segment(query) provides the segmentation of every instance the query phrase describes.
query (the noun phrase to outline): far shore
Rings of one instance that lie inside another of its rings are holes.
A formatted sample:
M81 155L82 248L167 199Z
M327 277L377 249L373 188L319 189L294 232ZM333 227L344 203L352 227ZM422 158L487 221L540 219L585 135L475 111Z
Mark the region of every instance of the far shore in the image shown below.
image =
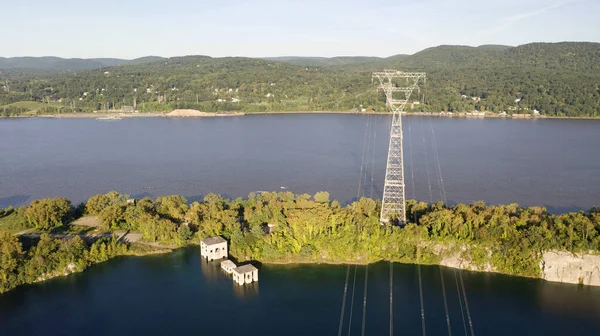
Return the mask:
M256 115L277 115L300 114L339 114L362 115L390 115L392 112L376 112L372 111L368 112L350 111L279 111L257 112L227 112L223 113L215 112L198 112L194 113L185 113L173 114L173 112L143 112L135 113L113 112L98 112L94 113L90 112L35 115L28 115L12 116L7 118L33 118L31 117L44 118L74 119L78 118L85 119L112 118L154 118L158 117L175 118L199 118L230 117ZM451 115L434 112L405 112L404 116L416 116L475 119L488 118L498 118L523 120L534 119L570 119L593 120L600 119L600 117L591 117L547 116L543 115L535 116L525 116L513 117L509 115L505 115L487 114L483 116L479 115L468 115L464 113L455 113ZM0 117L0 119L7 117Z

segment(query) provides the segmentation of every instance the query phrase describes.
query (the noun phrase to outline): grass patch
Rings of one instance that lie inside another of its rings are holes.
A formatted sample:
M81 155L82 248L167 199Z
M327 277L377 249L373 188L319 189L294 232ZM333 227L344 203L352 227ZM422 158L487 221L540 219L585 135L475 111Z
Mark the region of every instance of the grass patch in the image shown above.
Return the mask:
M46 103L31 101L21 101L10 104L0 106L0 111L7 111L8 114L37 115L36 114L46 111L49 114L51 110L57 112L64 108L60 103Z
M0 218L0 231L4 232L15 233L26 230L31 228L28 223L24 215L23 214L24 210L20 208L11 211Z
M157 254L171 252L172 250L165 248L155 248L150 246L139 244L134 244L136 243L132 244L129 244L128 253L126 253L130 255L141 256L152 254Z

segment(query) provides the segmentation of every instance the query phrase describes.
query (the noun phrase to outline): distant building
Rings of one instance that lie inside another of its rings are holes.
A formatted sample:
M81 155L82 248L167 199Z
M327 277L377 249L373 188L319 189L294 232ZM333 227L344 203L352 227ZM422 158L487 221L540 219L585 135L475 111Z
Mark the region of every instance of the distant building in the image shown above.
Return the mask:
M276 225L272 223L267 223L264 229L264 230L266 234L271 234L273 231Z
M540 114L540 112L538 110L534 109L533 112L534 117L535 116L539 116Z
M221 237L217 236L213 237L206 238L201 241L201 256L207 258L209 261L217 259L226 258L228 255L227 245L227 241Z
M232 97L231 102L235 103L240 101L240 99L238 98L233 98Z
M516 100L515 98L515 103L519 103L521 100L521 98L517 98Z
M232 270L233 275L233 279L237 284L241 285L248 284L253 282L258 281L258 269L252 265L248 264L249 265L244 265L236 268Z

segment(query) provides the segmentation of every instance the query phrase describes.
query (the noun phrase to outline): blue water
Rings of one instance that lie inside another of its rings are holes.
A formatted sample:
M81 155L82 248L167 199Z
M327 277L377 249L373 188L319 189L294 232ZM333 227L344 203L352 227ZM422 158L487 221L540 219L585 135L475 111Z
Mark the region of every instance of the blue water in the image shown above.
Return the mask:
M337 335L346 270L346 266L308 265L261 265L258 284L240 287L221 271L217 262L208 263L200 259L198 247L193 247L165 255L122 258L94 266L82 273L22 287L0 296L0 324L4 335L176 335L184 334L215 335ZM481 335L596 335L600 327L600 288L588 288L493 274L462 272L475 334ZM395 264L393 292L393 324L396 335L421 335L421 321L416 266ZM386 262L369 266L365 335L389 335L389 266ZM447 331L439 270L437 266L422 266L425 318L427 335L445 335ZM443 269L453 335L465 335L454 278L454 269ZM364 295L364 266L358 266L351 327L353 335L360 335L362 327L362 310ZM351 267L343 334L347 334L350 312L354 267Z
M357 115L280 115L231 118L181 119L156 118L103 121L88 119L0 119L0 207L24 205L37 198L65 196L76 202L85 201L90 195L115 189L136 197L182 194L193 201L212 191L236 198L258 190L285 190L312 193L325 189L342 202L350 202L356 194L367 116ZM220 335L337 335L346 266L308 265L261 265L258 284L239 288L219 270L218 264L201 262L197 248L188 248L164 255L120 258L96 265L82 273L22 287L0 296L0 335L177 335L181 334ZM484 200L489 203L519 203L523 205L545 205L554 213L587 208L600 203L600 121L582 120L433 119L413 117L404 119L407 196L429 201L429 184L432 188L431 200L439 200L439 179L434 168L431 133L435 134L445 188L452 203ZM597 335L600 328L600 288L550 283L539 280L498 275L462 272L476 335ZM393 322L396 335L418 335L422 333L416 266L395 264L393 288ZM369 266L365 331L367 335L389 335L389 265L381 263ZM422 266L426 329L429 335L447 334L439 268ZM373 198L381 194L387 149L388 116L373 116L374 140ZM365 268L359 265L350 325L351 279L342 334L361 334ZM465 335L457 294L454 269L443 269L453 335Z
M231 197L246 196L249 192L263 190L289 190L299 193L312 193L325 189L342 202L352 201L356 194L367 116L361 115L263 115L239 117L191 119L152 118L105 121L90 119L0 119L0 207L23 205L43 197L66 197L80 203L94 194L115 189L136 197L181 194L194 201L213 191ZM435 136L445 189L450 203L482 200L494 204L515 202L524 205L543 205L553 212L563 212L588 208L600 204L600 120L529 120L434 118L407 117L404 123L407 196L429 201L428 184L432 185L432 199L440 200L438 177L434 168L431 128ZM375 136L373 197L380 197L383 185L389 128L389 116L374 116L373 127ZM409 146L411 142L415 189L412 188ZM426 178L425 160L429 161L430 181Z

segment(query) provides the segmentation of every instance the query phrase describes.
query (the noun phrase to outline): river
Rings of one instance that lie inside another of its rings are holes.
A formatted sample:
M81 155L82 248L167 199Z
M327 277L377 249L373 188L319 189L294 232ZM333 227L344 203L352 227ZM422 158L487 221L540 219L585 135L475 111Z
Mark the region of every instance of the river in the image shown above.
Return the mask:
M259 190L286 190L311 193L325 189L344 203L355 198L367 117L360 115L280 115L225 118L185 119L154 118L101 121L90 119L0 119L0 207L21 205L42 197L65 196L79 203L94 194L115 189L136 197L182 194L193 202L211 191L235 198ZM261 265L258 284L238 288L215 264L201 261L197 246L162 255L118 258L92 267L85 272L21 287L0 296L0 335L157 335L174 334L257 335L337 335L347 266L315 265ZM481 199L491 204L517 202L524 205L544 205L554 213L589 208L600 201L600 120L530 120L425 118L411 117L405 119L405 151L407 176L414 175L415 189L407 179L407 196L429 201L428 184L432 186L432 199L440 199L432 151L434 133L446 191L451 202L468 202ZM508 276L460 271L464 279L475 334L482 335L596 335L600 327L600 288L576 286ZM395 334L420 335L421 319L416 265L394 264L393 305ZM366 335L389 335L389 264L379 263L369 266L365 326ZM422 266L425 318L428 335L447 334L439 267ZM373 196L381 194L390 118L376 115L372 119L375 138ZM352 296L354 266L351 270L343 334L347 334L350 306L354 296L352 334L361 334L365 267L357 267L356 288ZM455 270L443 268L453 335L465 334L456 287Z
M324 189L345 204L355 198L368 116L363 115L315 114L265 115L219 118L134 118L117 121L103 121L91 119L0 119L0 207L23 205L43 197L65 197L80 203L94 194L114 190L137 197L180 194L192 201L201 199L206 193L215 192L230 197L247 196L250 191L288 191L311 194ZM600 204L600 120L538 120L433 118L407 117L404 123L407 197L428 201L430 183L434 202L440 198L432 148L433 131L447 197L450 203L483 200L490 204L517 203L524 205L542 205L555 213L584 209ZM373 120L374 139L374 197L380 197L384 180L390 117L378 115ZM412 151L415 189L412 188L409 147ZM427 180L426 161L430 176Z

